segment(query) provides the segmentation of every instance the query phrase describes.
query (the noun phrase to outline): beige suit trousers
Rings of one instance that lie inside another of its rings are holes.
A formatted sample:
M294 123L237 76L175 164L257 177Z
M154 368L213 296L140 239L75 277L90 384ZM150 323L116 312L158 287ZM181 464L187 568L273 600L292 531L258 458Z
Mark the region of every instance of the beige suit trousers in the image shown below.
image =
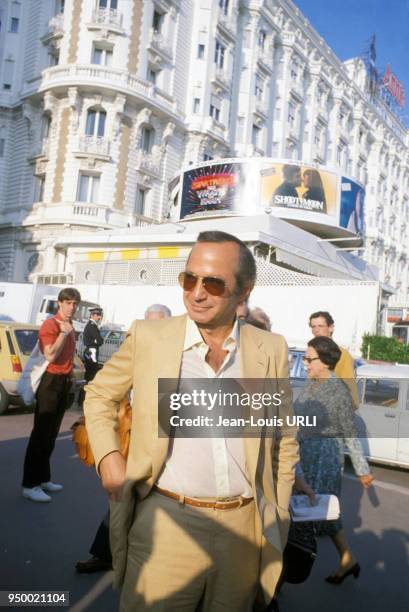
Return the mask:
M257 586L260 557L261 533L256 524L254 502L242 507L230 510L221 510L191 507L153 492L144 500L137 503L135 518L129 533L129 544L125 578L122 590L120 608L122 612L170 612L193 612L197 610L204 612L246 612L251 610Z

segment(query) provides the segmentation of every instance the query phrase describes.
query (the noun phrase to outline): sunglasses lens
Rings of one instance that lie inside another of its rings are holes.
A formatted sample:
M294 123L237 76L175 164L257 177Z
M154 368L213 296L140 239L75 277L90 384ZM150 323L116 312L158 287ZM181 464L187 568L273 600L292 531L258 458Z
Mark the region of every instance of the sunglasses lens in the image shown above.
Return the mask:
M179 276L179 282L184 291L192 291L194 288L197 282L198 278L192 274L186 272L182 272Z
M225 284L223 280L218 278L210 277L205 277L203 280L203 284L205 288L208 293L214 296L220 296L224 293L225 289Z

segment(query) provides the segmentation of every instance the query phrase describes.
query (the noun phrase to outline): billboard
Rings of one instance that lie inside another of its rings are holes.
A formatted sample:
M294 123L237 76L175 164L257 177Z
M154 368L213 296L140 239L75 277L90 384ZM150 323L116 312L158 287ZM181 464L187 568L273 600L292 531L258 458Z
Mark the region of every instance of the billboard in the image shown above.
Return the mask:
M257 158L233 158L207 162L188 168L182 172L181 188L178 202L172 197L170 217L176 220L237 215L244 216L260 215L267 212L312 231L315 226L320 235L325 235L325 228L332 228L328 235L334 236L363 235L365 189L357 182L341 175L338 169L318 166L300 161L279 160L259 157Z
M337 202L337 173L319 169L310 165L298 163L274 163L261 171L261 195L264 205L289 209L294 209L330 215L336 214Z
M365 191L362 185L342 175L341 180L340 214L340 220L339 225L355 234L363 235L364 223L364 207Z

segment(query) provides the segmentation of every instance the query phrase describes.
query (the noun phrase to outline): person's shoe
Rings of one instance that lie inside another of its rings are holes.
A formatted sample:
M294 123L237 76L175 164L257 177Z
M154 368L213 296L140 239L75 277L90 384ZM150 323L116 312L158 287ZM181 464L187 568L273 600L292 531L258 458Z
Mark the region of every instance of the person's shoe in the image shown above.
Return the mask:
M359 563L355 563L355 564L343 573L344 574L338 575L331 575L326 577L325 579L328 583L335 584L341 584L349 575L353 575L356 580L359 576L360 572L361 569Z
M31 488L27 488L23 487L22 492L23 497L35 502L45 503L47 502L51 502L52 500L50 496L46 494L40 486L36 486Z
M58 492L62 490L63 489L63 485L54 483L51 481L47 481L49 482L41 483L41 489L44 491L49 492Z
M103 571L108 571L112 569L112 562L106 560L98 557L92 557L86 561L81 561L77 562L75 568L78 573L93 573Z

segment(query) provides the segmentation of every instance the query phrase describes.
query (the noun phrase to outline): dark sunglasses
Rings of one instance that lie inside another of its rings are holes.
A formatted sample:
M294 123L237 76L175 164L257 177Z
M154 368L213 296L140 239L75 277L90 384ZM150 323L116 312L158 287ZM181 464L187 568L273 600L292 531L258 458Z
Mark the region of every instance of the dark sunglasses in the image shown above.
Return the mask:
M317 357L315 358L303 357L303 361L309 364L311 364L314 360L318 360L321 358Z
M178 277L179 284L184 289L182 290L190 292L196 287L198 281L201 280L204 288L210 295L215 296L220 296L224 294L226 290L226 284L224 280L220 278L208 276L202 277L190 272L181 272Z

